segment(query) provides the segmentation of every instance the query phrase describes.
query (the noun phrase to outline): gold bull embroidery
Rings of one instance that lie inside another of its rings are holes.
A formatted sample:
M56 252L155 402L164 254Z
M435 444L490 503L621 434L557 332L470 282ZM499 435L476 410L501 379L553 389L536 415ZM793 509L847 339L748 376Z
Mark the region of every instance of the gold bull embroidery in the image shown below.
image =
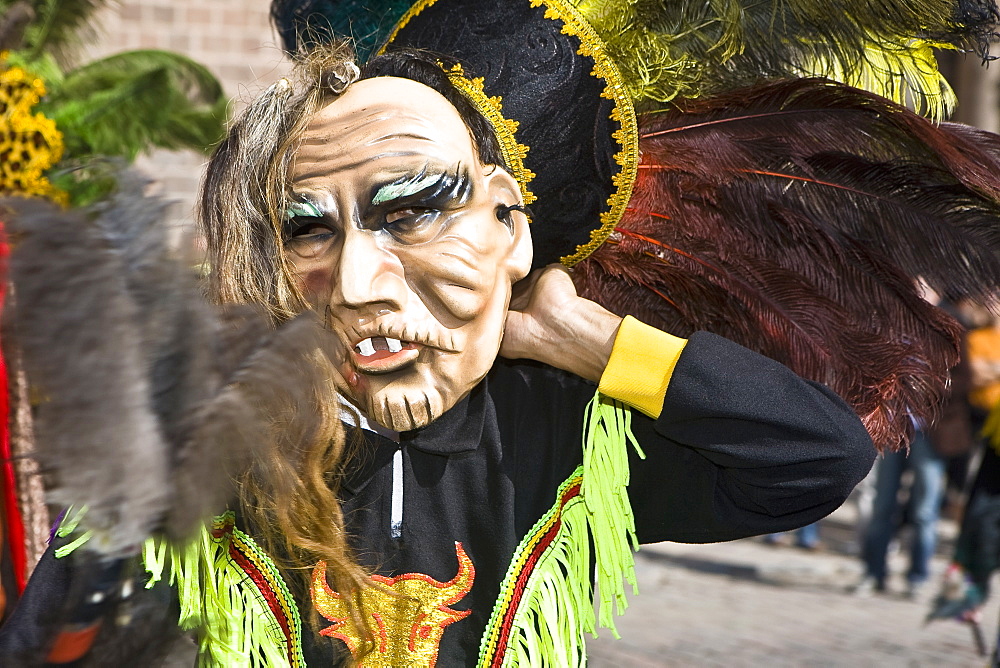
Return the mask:
M385 589L371 586L362 592L364 611L369 616L376 643L375 650L364 658L363 666L433 667L436 663L440 643L445 627L468 616L471 611L457 611L447 607L462 599L472 588L476 569L460 543L455 542L459 571L449 582L439 582L424 574L410 573L391 578L376 575L371 578ZM361 637L339 594L331 590L327 581L325 562L319 562L313 570L312 591L314 607L323 616L334 624L319 631L323 635L341 639L356 657Z

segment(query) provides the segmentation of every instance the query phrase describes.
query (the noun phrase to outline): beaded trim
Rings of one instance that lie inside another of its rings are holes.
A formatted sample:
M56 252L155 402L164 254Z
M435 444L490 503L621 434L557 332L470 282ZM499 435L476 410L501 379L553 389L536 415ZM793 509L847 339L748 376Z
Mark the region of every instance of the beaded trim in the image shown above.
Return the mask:
M267 554L263 552L253 539L239 529L231 528L229 551L229 555L234 565L244 572L259 592L273 615L284 636L289 665L294 668L304 668L306 664L302 652L301 620L297 606L287 586L274 563Z
M491 124L500 144L500 150L513 176L518 182L525 206L532 203L537 199L527 186L536 175L523 164L529 150L526 145L519 143L515 137L519 124L516 120L507 119L502 112L502 98L498 96L488 96L484 90L484 77L470 78L466 77L461 64L456 64L450 69L444 69L450 81L476 108Z
M561 485L557 493L557 502L535 525L523 539L515 551L506 575L501 586L501 591L481 642L479 668L502 666L506 657L507 646L526 584L539 560L560 532L564 512L576 502L583 502L579 495L583 480L583 467L581 466Z

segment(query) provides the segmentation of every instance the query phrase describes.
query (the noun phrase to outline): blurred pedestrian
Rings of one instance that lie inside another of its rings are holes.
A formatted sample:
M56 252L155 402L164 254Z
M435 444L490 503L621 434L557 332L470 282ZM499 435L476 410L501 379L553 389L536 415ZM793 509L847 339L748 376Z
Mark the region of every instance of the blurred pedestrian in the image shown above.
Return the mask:
M969 494L953 559L941 593L934 602L929 618L954 617L974 623L978 620L980 607L989 594L991 576L1000 564L1000 318L992 313L989 325L972 330L968 335L968 356L972 387L968 395L974 426L982 425L983 449L981 461Z
M915 422L916 431L907 451L887 452L877 465L875 476L875 494L871 518L863 539L861 556L865 566L864 576L854 589L857 594L886 590L888 548L902 523L903 510L909 510L908 518L915 531L910 546L909 565L906 575L908 596L915 598L930 577L929 566L936 547L936 531L944 494L946 466L950 458L965 456L974 445L968 401L971 379L969 356L964 349L959 363L951 369L950 395L942 402L939 420L931 427ZM904 473L908 470L913 472L907 507L901 500L900 494ZM925 299L948 309L937 294L925 289Z
M922 429L916 432L908 453L901 451L886 453L880 464L876 477L876 492L872 518L863 544L862 557L865 564L865 575L854 591L860 594L886 590L888 547L896 533L903 507L898 499L904 470L913 470L913 481L910 492L911 519L915 529L910 551L910 562L907 574L907 594L914 598L929 576L929 564L936 545L936 527L943 491L945 460L936 453L926 430Z

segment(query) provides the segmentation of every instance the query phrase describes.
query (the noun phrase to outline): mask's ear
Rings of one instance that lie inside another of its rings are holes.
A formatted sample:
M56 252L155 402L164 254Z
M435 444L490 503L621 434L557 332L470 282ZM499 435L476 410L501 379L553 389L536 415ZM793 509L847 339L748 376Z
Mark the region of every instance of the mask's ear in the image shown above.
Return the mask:
M494 167L492 172L486 176L485 186L498 214L498 223L506 226L511 236L511 245L505 262L513 284L526 276L530 270L533 257L533 249L530 231L529 217L521 210L509 207L522 204L521 192L516 179L501 167Z

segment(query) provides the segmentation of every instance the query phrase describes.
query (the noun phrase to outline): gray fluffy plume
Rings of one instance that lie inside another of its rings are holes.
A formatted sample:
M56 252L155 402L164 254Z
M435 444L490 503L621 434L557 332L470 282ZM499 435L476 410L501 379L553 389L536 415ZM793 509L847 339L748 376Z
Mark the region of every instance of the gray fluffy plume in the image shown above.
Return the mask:
M131 176L122 179L118 195L88 212L66 211L37 200L6 200L3 215L13 246L8 275L12 295L4 332L22 357L36 403L38 451L52 503L88 507L80 527L95 532L86 548L108 558L136 554L145 538L158 531L182 540L206 518L222 510L233 494L232 480L250 461L277 408L268 399L295 396L297 387L328 383L328 379L310 378L311 366L302 363L303 353L320 348L330 338L314 318L306 314L275 330L253 307L221 309L206 302L192 263L168 244L163 202L141 195L145 183Z

